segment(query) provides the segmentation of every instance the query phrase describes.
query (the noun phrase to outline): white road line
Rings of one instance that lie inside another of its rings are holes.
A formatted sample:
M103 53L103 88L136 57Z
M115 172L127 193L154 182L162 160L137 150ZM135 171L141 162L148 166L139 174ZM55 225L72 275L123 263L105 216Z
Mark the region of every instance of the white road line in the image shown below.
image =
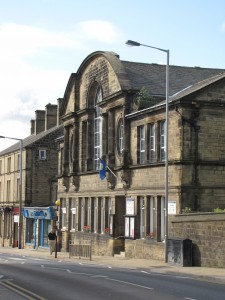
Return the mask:
M118 280L109 278L108 277L104 279L109 280L117 282L124 284L126 284L142 288L150 290L153 290L155 288L151 288L144 286L136 284L135 284L128 282Z
M189 300L195 300L197 299L185 297L184 299Z
M191 277L184 276L174 275L169 274L165 274L153 272L140 271L143 273L150 275L154 275L167 277L171 277L183 279L191 279Z

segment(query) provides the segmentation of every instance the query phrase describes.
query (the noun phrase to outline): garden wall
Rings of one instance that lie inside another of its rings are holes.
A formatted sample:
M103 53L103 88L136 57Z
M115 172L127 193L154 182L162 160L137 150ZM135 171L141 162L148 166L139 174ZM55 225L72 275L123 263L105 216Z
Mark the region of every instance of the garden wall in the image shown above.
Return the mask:
M177 238L188 239L192 240L192 265L195 266L220 267L225 268L225 213L192 213L190 214L177 215L170 217L169 228L169 238Z

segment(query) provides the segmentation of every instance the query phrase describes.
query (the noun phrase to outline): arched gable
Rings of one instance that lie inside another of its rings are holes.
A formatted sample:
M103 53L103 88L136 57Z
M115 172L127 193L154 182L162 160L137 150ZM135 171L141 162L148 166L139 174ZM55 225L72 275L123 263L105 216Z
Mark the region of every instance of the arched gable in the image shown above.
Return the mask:
M75 85L76 79L75 81L76 75L75 73L72 73L68 81L64 95L63 100L63 101L61 109L61 115L66 115L72 112L74 112L75 106L75 92L76 88Z
M87 108L88 104L90 101L91 93L93 93L97 85L101 86L103 97L103 99L108 97L122 90L130 88L130 83L124 68L117 54L110 52L102 52L98 51L93 53L86 58L83 62L78 70L77 75L79 79L80 85L80 110Z

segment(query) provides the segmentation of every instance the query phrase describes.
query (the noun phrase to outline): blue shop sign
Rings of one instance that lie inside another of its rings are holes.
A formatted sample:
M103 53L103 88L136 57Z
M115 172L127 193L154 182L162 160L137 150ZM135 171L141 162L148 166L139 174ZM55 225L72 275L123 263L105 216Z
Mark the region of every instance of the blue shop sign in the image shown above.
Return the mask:
M53 217L53 208L51 207L40 208L32 207L24 207L23 210L23 214L25 218L40 219L46 219L51 220Z

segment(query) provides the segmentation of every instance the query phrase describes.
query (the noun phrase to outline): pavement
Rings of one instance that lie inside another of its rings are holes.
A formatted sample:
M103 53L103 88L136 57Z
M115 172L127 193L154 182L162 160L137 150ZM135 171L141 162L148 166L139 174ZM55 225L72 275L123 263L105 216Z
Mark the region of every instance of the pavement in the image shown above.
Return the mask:
M0 254L3 253L26 256L40 258L77 263L89 264L93 264L110 267L115 267L133 269L140 269L147 272L155 273L163 275L171 275L173 276L194 278L208 281L216 283L225 284L225 269L223 268L192 267L181 267L183 266L169 264L162 261L148 259L144 259L128 258L121 256L92 256L92 260L85 258L80 259L75 257L70 258L68 252L57 252L56 256L54 252L51 256L49 250L42 248L37 250L35 249L22 249L6 247L0 247Z

